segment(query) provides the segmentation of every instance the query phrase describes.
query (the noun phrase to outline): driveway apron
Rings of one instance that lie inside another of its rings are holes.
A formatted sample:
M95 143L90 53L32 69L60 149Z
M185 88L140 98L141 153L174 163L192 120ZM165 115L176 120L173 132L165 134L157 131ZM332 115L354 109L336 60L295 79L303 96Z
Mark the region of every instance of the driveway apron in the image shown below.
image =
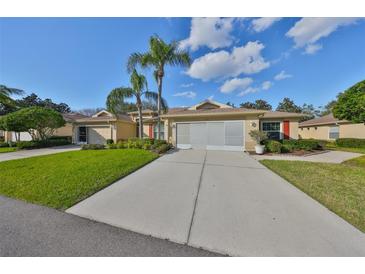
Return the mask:
M241 152L190 150L181 150L168 154L108 187L71 208L67 212L141 233L233 256L365 256L365 238L364 234L246 154Z

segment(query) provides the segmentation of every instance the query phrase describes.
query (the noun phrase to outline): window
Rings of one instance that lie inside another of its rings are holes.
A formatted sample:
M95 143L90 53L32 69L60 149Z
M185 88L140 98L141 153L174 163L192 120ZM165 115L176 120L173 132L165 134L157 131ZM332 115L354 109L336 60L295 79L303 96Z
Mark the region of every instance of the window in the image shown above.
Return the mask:
M83 126L79 127L79 142L84 143L88 142L87 141L87 128Z
M339 137L339 127L337 126L332 126L331 128L330 126L329 133L329 139L338 139Z
M164 136L164 123L160 123L160 138L159 138L160 140L164 140L165 139ZM158 125L157 123L154 127L154 135L153 135L155 139L158 139L157 137L158 137Z
M268 136L269 139L278 140L282 139L281 138L280 126L280 122L262 122L262 131L266 132Z

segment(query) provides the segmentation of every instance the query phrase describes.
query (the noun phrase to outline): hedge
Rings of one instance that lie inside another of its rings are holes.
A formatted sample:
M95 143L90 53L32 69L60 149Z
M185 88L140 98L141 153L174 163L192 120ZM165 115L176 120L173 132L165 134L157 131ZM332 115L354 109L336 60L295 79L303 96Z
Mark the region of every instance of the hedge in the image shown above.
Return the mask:
M53 138L43 141L20 141L16 143L16 147L20 149L33 149L44 148L49 147L67 145L72 143L66 138L58 138L52 139Z
M351 138L340 138L335 141L335 142L337 146L342 147L359 148L365 148L365 139Z

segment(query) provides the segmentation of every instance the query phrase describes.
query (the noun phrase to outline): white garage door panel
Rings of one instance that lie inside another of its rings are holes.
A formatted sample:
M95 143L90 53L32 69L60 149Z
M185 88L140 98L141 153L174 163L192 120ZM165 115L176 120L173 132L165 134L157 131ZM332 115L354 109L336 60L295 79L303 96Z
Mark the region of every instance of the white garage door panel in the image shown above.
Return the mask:
M111 129L108 127L89 127L88 130L88 143L91 144L104 144L106 143L106 139L109 139L111 136Z
M187 149L191 148L198 149L242 151L244 148L244 121L218 121L216 122L208 122L186 123L178 123L176 127L177 147L183 149Z
M19 140L22 141L31 141L32 139L31 135L27 132L22 132L18 133L12 132L12 141L16 141L17 139L18 138L14 135L18 135L19 133Z
M190 143L191 141L192 148L199 149L206 149L207 141L207 128L206 123L194 123L190 124Z

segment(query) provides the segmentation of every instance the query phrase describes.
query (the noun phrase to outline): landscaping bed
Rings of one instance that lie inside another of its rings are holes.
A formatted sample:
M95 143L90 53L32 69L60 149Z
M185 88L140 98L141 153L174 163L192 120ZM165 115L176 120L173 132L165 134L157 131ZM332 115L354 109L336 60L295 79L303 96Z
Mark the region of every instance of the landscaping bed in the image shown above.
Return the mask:
M265 160L259 161L264 165L312 197L365 233L365 155L345 162L340 164L318 163L299 161Z
M0 162L0 194L29 202L64 210L68 208L121 178L140 168L158 157L156 153L140 149L116 149L114 150L85 150L68 152L22 159L2 162Z

